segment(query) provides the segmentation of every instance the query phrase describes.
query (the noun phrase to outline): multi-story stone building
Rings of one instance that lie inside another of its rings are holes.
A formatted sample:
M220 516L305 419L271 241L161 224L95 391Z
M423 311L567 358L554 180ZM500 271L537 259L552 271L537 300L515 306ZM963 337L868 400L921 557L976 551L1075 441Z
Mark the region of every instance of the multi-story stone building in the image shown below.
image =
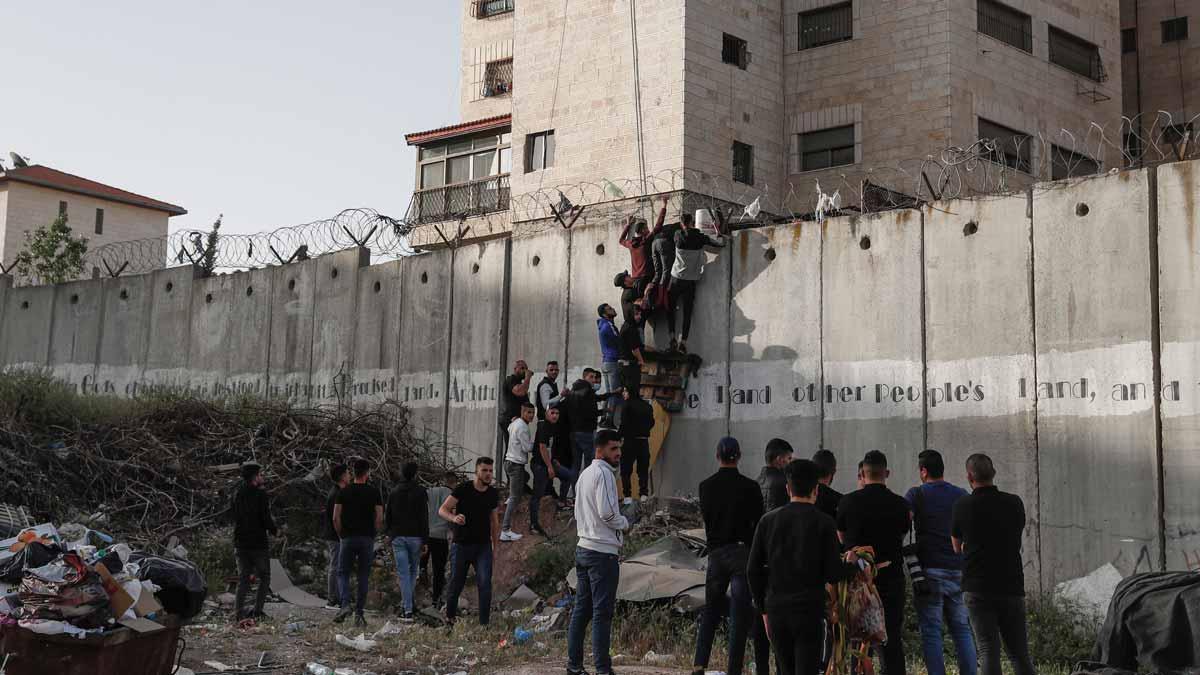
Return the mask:
M0 258L7 269L23 246L25 232L49 225L64 214L75 235L87 237L90 251L109 243L167 236L169 217L188 213L181 207L40 165L0 169Z
M1189 39L1189 16L1200 15L1200 0L1121 0L1121 28L1123 113L1132 121L1126 135L1126 149L1135 159L1146 153L1151 161L1158 158L1157 152L1147 150L1147 146L1153 144L1165 151L1168 145L1180 141L1192 131L1193 120L1200 112L1200 95L1194 86L1200 76L1200 41Z
M1115 158L1091 156L1062 129L1082 137L1093 121L1118 126L1121 114L1118 0L615 0L463 0L462 33L461 124L407 136L420 154L413 216L427 222L511 205L530 193L570 184L631 184L646 191L682 190L745 203L761 194L765 203L799 213L811 204L817 180L829 189L843 187L843 203L854 203L863 181L952 146L965 146L982 137L999 141L990 159L1006 164L1017 179L1054 178L1108 166ZM502 218L491 217L471 235L487 234L511 226ZM511 219L527 218L526 209L512 208Z

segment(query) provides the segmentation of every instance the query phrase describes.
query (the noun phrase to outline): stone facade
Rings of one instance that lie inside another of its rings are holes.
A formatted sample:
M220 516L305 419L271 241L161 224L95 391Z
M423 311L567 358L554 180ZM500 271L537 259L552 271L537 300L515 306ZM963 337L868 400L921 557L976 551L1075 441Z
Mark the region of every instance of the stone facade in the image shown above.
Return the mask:
M513 198L559 186L649 176L647 192L683 189L744 203L760 194L796 213L811 209L818 179L827 190L841 189L844 204L854 204L863 178L914 167L949 146L973 143L981 117L1033 137L1033 158L1026 179L1051 177L1045 147L1073 145L1062 129L1082 138L1093 121L1116 126L1122 113L1119 0L1007 0L1006 5L1030 16L1030 52L977 31L977 0L687 0L515 0L513 11L488 18L475 18L472 0L464 2L461 95L463 121L507 113L513 114ZM853 125L853 163L808 172L801 161L802 133ZM1104 77L1088 78L1049 62L1049 36L1053 26L1097 46ZM801 14L848 3L853 28L851 39L801 49ZM500 97L481 97L479 84L489 62L512 54L514 92ZM554 129L556 142L555 165L544 170L525 172L526 135ZM753 181L734 180L734 142L751 146ZM742 40L749 55L742 63L723 58L728 36ZM1112 157L1093 157L1108 169Z
M1200 0L1121 0L1121 29L1136 34L1136 47L1122 54L1123 68L1124 115L1132 119L1141 118L1141 134L1149 135L1155 122L1160 126L1168 119L1159 112L1167 113L1177 124L1189 121L1200 112L1200 96L1194 95L1194 84L1200 76L1200 41L1192 31L1200 30L1196 23L1200 18ZM1188 39L1164 41L1164 21L1182 17L1191 24Z
M76 235L87 237L90 251L109 243L156 237L165 237L168 232L168 212L15 181L8 181L0 185L0 257L6 266L11 263L23 245L25 232L50 224L58 217L60 202L67 202L68 223ZM104 209L102 234L95 232L97 209ZM91 274L93 270L85 270L85 274Z

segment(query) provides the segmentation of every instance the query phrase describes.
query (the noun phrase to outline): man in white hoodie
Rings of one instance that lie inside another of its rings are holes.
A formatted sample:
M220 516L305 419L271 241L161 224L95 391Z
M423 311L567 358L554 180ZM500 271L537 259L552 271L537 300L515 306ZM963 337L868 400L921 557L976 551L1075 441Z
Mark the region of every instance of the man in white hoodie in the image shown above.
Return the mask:
M622 441L617 431L602 428L595 434L595 455L593 461L581 474L576 485L575 515L579 539L576 554L577 592L568 632L568 675L583 674L583 642L588 623L592 622L592 644L596 675L612 675L610 651L611 626L619 575L619 551L623 542L623 532L630 524L620 511L616 474L620 465Z

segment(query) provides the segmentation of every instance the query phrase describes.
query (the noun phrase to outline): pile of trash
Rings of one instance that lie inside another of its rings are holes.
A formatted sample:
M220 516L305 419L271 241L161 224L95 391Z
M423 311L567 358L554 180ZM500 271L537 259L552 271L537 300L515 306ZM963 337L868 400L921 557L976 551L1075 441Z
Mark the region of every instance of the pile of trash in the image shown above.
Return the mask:
M104 533L75 524L62 525L43 524L23 530L10 539L0 541L0 630L17 627L42 635L66 635L83 638L129 627L140 633L162 627L154 621L169 615L176 621L185 621L199 613L207 593L207 584L198 569L191 563L142 553Z

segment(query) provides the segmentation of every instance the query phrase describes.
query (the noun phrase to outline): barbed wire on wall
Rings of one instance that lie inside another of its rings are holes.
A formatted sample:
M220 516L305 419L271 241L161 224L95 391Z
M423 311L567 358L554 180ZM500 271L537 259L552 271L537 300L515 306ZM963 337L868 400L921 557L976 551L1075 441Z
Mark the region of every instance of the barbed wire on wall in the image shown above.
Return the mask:
M676 169L645 176L552 186L513 196L507 175L468 189L453 187L415 193L405 218L394 218L366 208L346 209L332 218L250 234L221 234L213 261L218 270L252 269L288 263L357 246L369 248L377 259L412 255L420 246L453 244L465 234L509 231L517 238L568 226L619 226L634 214L650 220L659 198L668 197L672 215L704 209L719 209L727 221L740 226L822 218L838 214L879 212L947 200L1004 195L1027 189L1038 191L1058 189L1069 183L1047 180L1082 177L1116 169L1137 168L1200 157L1200 146L1194 139L1200 116L1183 119L1163 113L1122 120L1118 128L1094 123L1082 131L1032 135L1019 133L946 148L937 154L885 164L854 165L803 172L800 157L789 157L789 180L779 185L750 185L700 171ZM164 237L112 243L94 249L86 255L87 270L113 276L147 272L166 267L195 264L204 259L207 231L181 230Z

